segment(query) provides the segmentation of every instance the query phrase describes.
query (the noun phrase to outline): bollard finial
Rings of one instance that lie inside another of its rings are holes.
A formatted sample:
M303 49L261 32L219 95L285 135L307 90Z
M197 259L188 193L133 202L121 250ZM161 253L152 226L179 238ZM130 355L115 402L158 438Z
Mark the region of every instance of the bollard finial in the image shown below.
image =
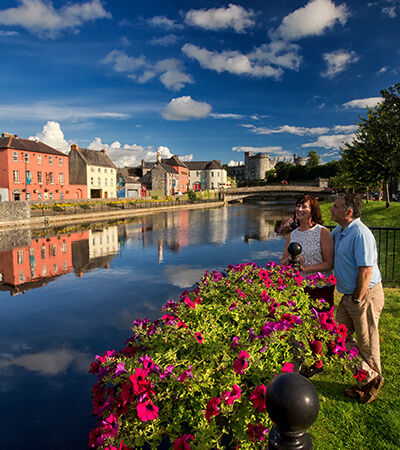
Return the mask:
M319 408L319 402L318 393L310 381L301 375L292 373L284 373L279 375L268 384L266 394L266 405L267 411L272 421L275 425L269 434L268 450L312 450L312 445L311 439L306 431L314 422L318 416Z
M288 247L288 251L290 256L289 263L296 270L300 270L300 262L297 257L301 254L302 250L302 247L300 243L296 242L291 242Z

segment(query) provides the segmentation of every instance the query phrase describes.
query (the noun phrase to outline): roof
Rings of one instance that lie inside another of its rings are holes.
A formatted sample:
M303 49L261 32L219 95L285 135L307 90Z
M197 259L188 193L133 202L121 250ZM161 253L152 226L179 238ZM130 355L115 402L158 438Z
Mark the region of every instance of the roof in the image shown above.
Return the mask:
M63 156L68 156L62 152L39 141L32 140L19 138L15 136L0 137L0 149L9 149L16 150L33 152Z
M70 151L77 151L85 161L88 165L104 167L108 167L116 169L116 167L108 156L105 152L82 148L76 149Z
M204 170L209 170L214 169L222 170L223 168L221 162L222 161L213 160L211 161L194 161L186 162L187 167L191 170L199 170L197 171Z
M122 177L124 182L127 183L140 183L140 177L138 174L138 170L140 169L135 168L125 167L123 168L118 168L117 171L118 175Z
M155 165L152 170L156 169L160 167L166 171L167 172L175 174L179 174L178 173L175 168L167 164L159 163Z
M180 166L186 168L188 168L188 166L180 160L178 155L175 155L168 159L162 159L162 161L160 161L164 164L167 164L171 166Z

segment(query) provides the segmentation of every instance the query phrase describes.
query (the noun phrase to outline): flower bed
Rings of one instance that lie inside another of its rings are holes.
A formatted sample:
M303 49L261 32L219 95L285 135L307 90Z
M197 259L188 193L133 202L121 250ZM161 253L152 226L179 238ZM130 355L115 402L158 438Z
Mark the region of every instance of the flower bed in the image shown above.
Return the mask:
M141 448L147 443L155 449L165 437L173 449L256 448L264 441L271 425L266 410L265 400L266 384L279 373L296 369L302 363L312 365L313 359L309 341L317 338L325 342L334 339L337 344L335 352L338 356L331 359L331 364L341 368L340 357L347 355L344 344L346 329L333 321L333 310L320 312L323 300L312 301L303 291L304 285L321 280L321 274L308 276L306 281L293 269L269 263L265 269L251 263L231 266L224 272L206 273L193 291L183 291L179 302L170 301L163 307L164 315L154 322L139 319L134 322L133 334L120 352L108 351L103 356L97 356L90 369L98 378L93 390L94 415L99 416L99 427L91 432L89 444L91 448L114 450Z

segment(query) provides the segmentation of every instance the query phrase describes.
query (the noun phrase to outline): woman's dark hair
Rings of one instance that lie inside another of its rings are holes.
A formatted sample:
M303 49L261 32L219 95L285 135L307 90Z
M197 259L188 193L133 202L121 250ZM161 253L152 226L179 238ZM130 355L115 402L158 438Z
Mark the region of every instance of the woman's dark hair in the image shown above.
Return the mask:
M319 204L317 199L314 197L310 195L305 195L301 197L296 201L296 206L300 204L306 204L304 203L310 202L311 212L311 218L313 225L318 224L322 225L323 223L322 216ZM295 217L295 212L294 214L294 219Z

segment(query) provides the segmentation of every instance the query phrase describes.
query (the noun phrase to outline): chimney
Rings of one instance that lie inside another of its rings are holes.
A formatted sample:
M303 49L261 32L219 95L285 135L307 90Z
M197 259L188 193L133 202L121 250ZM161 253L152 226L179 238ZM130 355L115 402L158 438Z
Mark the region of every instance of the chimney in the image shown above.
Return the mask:
M77 144L72 144L70 147L70 149L71 151L76 150L80 149L79 148Z
M105 149L101 149L100 152L104 154L106 154L106 150Z
M157 159L158 163L161 163L161 150L160 152L159 148L157 148Z

